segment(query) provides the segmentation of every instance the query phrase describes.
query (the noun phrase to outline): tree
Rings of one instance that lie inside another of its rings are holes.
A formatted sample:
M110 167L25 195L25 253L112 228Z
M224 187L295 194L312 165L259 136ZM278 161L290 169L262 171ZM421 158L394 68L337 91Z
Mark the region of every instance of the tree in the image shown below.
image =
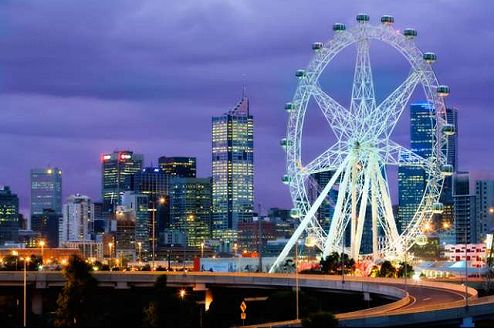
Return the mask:
M400 266L398 270L397 276L401 278L401 277L405 277L405 274L407 278L411 278L413 276L414 272L414 271L413 267L409 264L405 262L402 262L399 264Z
M68 266L64 269L63 273L67 281L57 300L57 309L55 313L55 320L54 325L57 327L78 327L89 326L92 318L95 312L94 305L92 298L95 294L95 290L97 286L97 282L90 272L90 266L82 259L76 255L72 255L69 260Z
M321 259L320 263L321 267L321 272L331 274L335 274L337 270L338 266L341 266L339 253L335 252L331 253L333 254L327 255L325 259Z
M312 328L320 328L337 327L338 325L338 321L334 315L333 313L321 311L320 312L312 313L307 317L302 319L302 325L303 327Z
M341 273L342 269L342 258L338 252L333 252L332 254L328 255L325 259L321 259L320 264L322 273L334 274ZM354 259L349 258L349 255L343 253L343 262L345 273L353 270L355 263Z
M390 261L384 261L381 265L379 273L379 277L391 278L396 277L397 271Z

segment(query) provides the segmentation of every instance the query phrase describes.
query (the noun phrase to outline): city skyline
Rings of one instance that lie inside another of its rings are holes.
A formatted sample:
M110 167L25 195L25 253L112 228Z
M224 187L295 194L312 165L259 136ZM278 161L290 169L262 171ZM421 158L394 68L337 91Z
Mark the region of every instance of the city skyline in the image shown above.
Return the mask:
M423 51L435 51L439 59L434 66L439 80L452 88L446 105L459 109L460 151L460 170L490 170L492 161L487 152L493 122L486 107L493 99L487 94L493 83L488 38L494 29L488 15L491 5L487 0L474 3L432 3L421 1L409 7L382 0L379 5L314 3L310 8L294 3L284 7L258 2L235 4L225 2L172 4L120 2L118 8L108 3L73 7L66 3L0 4L7 17L0 40L2 77L0 104L4 105L5 119L0 125L5 143L0 174L0 184L9 186L19 196L21 213L29 215L29 169L55 165L64 171L63 201L69 194L80 193L98 201L101 177L99 158L102 154L117 149L128 149L144 155L144 167L156 162L161 155L197 157L198 177L211 175L210 118L230 109L240 96L245 83L251 104L251 112L256 118L255 203L261 203L264 209L271 207L291 207L290 195L280 179L284 173L285 155L278 145L285 133L287 118L282 106L291 98L296 87L295 70L306 66L311 56L310 44L315 41L326 41L332 36L331 25L336 22L351 23L356 12L367 11L375 24L383 14L393 14L397 30L412 26L418 30L417 44ZM379 97L385 94L379 87L393 88L400 78L379 54L372 58L376 74L381 73L383 85L376 86ZM307 136L326 144L320 126ZM334 90L344 100L348 88ZM353 71L345 69L345 77L351 78ZM454 28L446 23L455 21ZM51 15L59 19L45 19Z

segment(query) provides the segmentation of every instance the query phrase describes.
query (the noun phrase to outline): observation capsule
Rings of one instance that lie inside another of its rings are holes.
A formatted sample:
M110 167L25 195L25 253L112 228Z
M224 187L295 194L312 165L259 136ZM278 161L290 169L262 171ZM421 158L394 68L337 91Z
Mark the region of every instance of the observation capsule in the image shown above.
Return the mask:
M363 14L358 14L356 17L357 22L362 23L367 23L369 20L370 19L368 14L362 13Z
M442 130L443 134L447 136L451 136L455 134L455 126L452 124L445 124L444 126L443 124Z
M423 59L429 64L431 64L435 62L437 58L436 54L432 52L427 52L423 54Z
M296 71L295 76L299 78L302 78L306 76L306 71L302 69L300 69Z
M406 38L411 39L415 38L417 35L417 31L415 29L411 28L406 28L405 30L404 28L403 34Z
M449 86L445 85L441 85L437 87L437 92L440 97L445 97L449 95L450 91L450 90Z
M442 214L444 209L443 203L439 202L437 202L432 205L432 212L435 214Z
M291 182L291 177L288 175L283 175L282 178L282 182L287 185Z
M321 42L316 42L312 44L312 49L315 51L319 50L323 48L323 43Z
M337 23L333 24L333 31L338 32L345 31L346 29L346 25L342 23Z
M286 150L289 147L293 145L292 141L287 139L288 138L283 138L282 140L281 138L280 144L282 148Z
M383 15L381 18L381 23L382 23L386 25L392 25L394 22L394 17L390 15Z
M290 113L290 112L294 111L296 107L295 106L293 103L289 102L285 104L285 110Z
M296 208L292 208L290 211L290 216L293 218L299 218L301 215L300 209Z
M449 176L453 175L453 170L454 172L453 166L448 164L446 164L441 166L441 173L445 176Z

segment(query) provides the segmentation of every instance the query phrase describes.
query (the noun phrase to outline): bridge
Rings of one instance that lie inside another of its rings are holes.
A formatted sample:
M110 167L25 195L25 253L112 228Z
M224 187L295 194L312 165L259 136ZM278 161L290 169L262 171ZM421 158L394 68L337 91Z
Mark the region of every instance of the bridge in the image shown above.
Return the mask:
M373 327L429 324L476 319L494 314L494 296L478 297L475 289L456 284L423 280L419 281L399 279L367 278L346 276L344 283L341 276L299 274L297 278L295 274L242 273L182 272L114 272L101 271L93 273L100 286L118 289L128 289L132 287L152 287L159 275L167 274L167 285L179 287L191 287L194 291L205 291L205 304L209 305L213 298L208 288L216 286L242 288L263 287L267 288L286 287L295 287L297 280L300 287L306 288L323 289L330 291L347 291L359 294L364 298L372 294L378 294L394 300L393 302L377 307L337 315L340 325L350 327ZM42 310L42 302L41 293L43 289L63 286L65 282L62 272L40 271L27 273L27 283L32 291L31 306L33 313L40 314ZM23 286L23 272L0 272L0 286ZM300 320L255 325L270 327L300 326ZM464 297L468 294L468 300Z

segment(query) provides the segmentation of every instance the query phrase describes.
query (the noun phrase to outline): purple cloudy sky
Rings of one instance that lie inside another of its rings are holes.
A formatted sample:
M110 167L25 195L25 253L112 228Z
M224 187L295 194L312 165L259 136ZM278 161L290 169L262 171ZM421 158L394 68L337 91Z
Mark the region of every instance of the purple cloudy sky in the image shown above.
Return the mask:
M493 1L428 0L414 1L238 1L134 1L103 1L99 0L69 1L6 1L0 2L0 130L2 145L0 156L0 184L9 185L21 197L21 209L27 214L29 207L29 170L34 167L59 166L64 170L64 196L78 192L99 200L101 179L99 158L102 153L118 149L130 149L145 155L146 164L155 163L160 155L184 155L197 156L200 177L210 175L210 116L228 111L239 99L245 81L255 122L256 199L265 209L272 206L289 207L290 202L287 188L279 182L284 170L284 155L278 140L284 135L287 118L282 105L291 99L296 86L295 70L306 66L312 55L310 47L313 41L325 41L331 37L331 25L336 21L353 24L356 13L366 11L374 24L382 14L394 14L397 28L415 27L419 33L416 44L425 51L435 51L440 59L434 67L439 80L451 87L452 93L447 104L460 108L460 169L487 171L493 167L492 143L494 135L493 95L494 85L494 38ZM406 68L394 59L395 53L388 49L390 56L371 53L378 89L392 90L406 75ZM339 79L327 79L334 89L330 91L337 99L345 99L350 92L352 69L344 70L346 57L344 53L340 65L332 68ZM327 136L322 133L321 120L307 135L308 144L327 143ZM377 91L378 98L386 92Z

